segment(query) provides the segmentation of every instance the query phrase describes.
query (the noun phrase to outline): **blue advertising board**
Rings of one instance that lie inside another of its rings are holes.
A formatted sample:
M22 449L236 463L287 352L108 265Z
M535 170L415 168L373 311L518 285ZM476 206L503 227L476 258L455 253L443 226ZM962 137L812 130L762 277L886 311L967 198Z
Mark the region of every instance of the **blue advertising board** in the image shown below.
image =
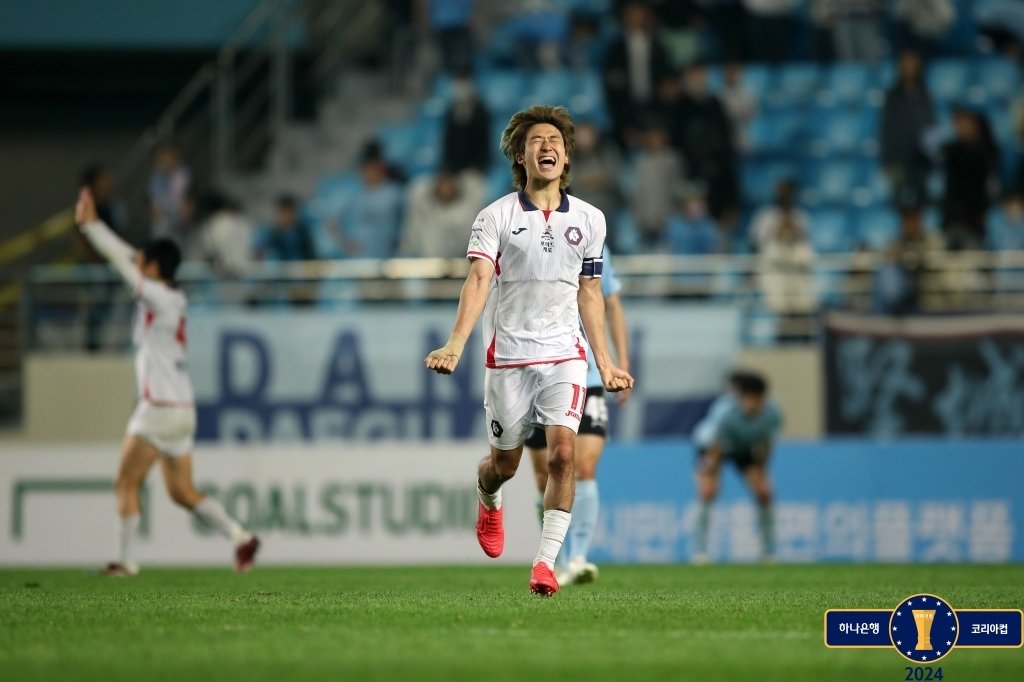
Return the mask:
M987 562L1024 561L1024 500L1020 486L1024 476L1024 440L1004 440L879 442L852 440L827 442L780 442L769 465L775 486L776 560L786 562ZM672 562L689 561L697 512L693 477L694 451L687 441L636 444L609 443L598 472L602 508L591 558L598 562ZM714 561L757 561L761 556L755 504L736 472L726 465L721 493L713 507L709 550Z

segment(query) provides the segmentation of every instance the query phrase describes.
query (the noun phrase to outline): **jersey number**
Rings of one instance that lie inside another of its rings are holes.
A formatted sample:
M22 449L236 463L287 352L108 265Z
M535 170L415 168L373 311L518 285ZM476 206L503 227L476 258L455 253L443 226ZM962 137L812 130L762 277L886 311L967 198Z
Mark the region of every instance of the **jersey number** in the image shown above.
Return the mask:
M181 317L176 331L175 338L182 347L187 346L186 323L186 317Z

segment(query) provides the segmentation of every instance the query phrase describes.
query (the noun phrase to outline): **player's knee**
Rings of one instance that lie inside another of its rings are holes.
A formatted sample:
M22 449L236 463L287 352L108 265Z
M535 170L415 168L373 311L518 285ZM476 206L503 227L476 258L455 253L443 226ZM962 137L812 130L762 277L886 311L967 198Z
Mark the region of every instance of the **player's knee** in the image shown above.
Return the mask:
M514 477L517 469L516 462L510 458L504 457L496 457L494 460L494 469L499 478L504 482Z
M141 485L142 481L132 476L125 472L119 471L115 481L115 491L117 495L124 495L134 493Z
M571 439L560 440L553 446L549 448L548 465L549 471L564 474L573 471L574 465L574 448Z
M199 496L190 486L177 484L168 487L168 491L169 495L174 503L187 509L192 509L199 501Z

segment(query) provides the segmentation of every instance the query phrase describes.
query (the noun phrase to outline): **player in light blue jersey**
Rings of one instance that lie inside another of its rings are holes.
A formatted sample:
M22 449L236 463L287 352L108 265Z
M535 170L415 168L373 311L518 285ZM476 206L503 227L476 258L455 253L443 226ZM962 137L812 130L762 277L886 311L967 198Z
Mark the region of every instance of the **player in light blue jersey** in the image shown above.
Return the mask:
M730 378L730 392L718 398L712 405L707 416L694 430L694 441L697 452L695 477L700 501L695 546L692 558L695 563L704 563L708 560L707 545L708 530L710 523L710 507L719 492L721 480L721 463L727 460L737 467L758 503L763 556L767 559L771 557L773 550L773 492L767 469L773 444L782 426L782 411L777 402L767 397L768 387L766 380L757 373L735 372Z
M587 583L595 581L598 573L596 565L588 561L587 556L595 533L599 509L599 501L596 470L607 437L608 411L602 380L588 347L587 351L588 365L586 399L577 438L575 466L576 492L572 517L566 541L556 563L556 576L560 584ZM628 335L620 292L623 286L616 276L607 247L603 253L604 269L601 286L606 306L606 319L619 368L629 372ZM547 445L544 429L535 428L525 443L530 453L537 485L542 499L547 482ZM623 405L629 400L631 390L617 393L618 404Z

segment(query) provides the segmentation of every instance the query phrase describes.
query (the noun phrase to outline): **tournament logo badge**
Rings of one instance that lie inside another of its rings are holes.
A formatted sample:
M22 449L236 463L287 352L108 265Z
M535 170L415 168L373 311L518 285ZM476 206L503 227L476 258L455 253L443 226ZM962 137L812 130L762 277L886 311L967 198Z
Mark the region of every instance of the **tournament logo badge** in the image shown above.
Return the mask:
M1020 648L1024 643L1024 612L1018 609L956 609L941 597L926 592L906 597L894 609L829 609L824 614L824 642L828 648L894 648L902 657L919 666L927 666L948 656L954 649L987 648Z

